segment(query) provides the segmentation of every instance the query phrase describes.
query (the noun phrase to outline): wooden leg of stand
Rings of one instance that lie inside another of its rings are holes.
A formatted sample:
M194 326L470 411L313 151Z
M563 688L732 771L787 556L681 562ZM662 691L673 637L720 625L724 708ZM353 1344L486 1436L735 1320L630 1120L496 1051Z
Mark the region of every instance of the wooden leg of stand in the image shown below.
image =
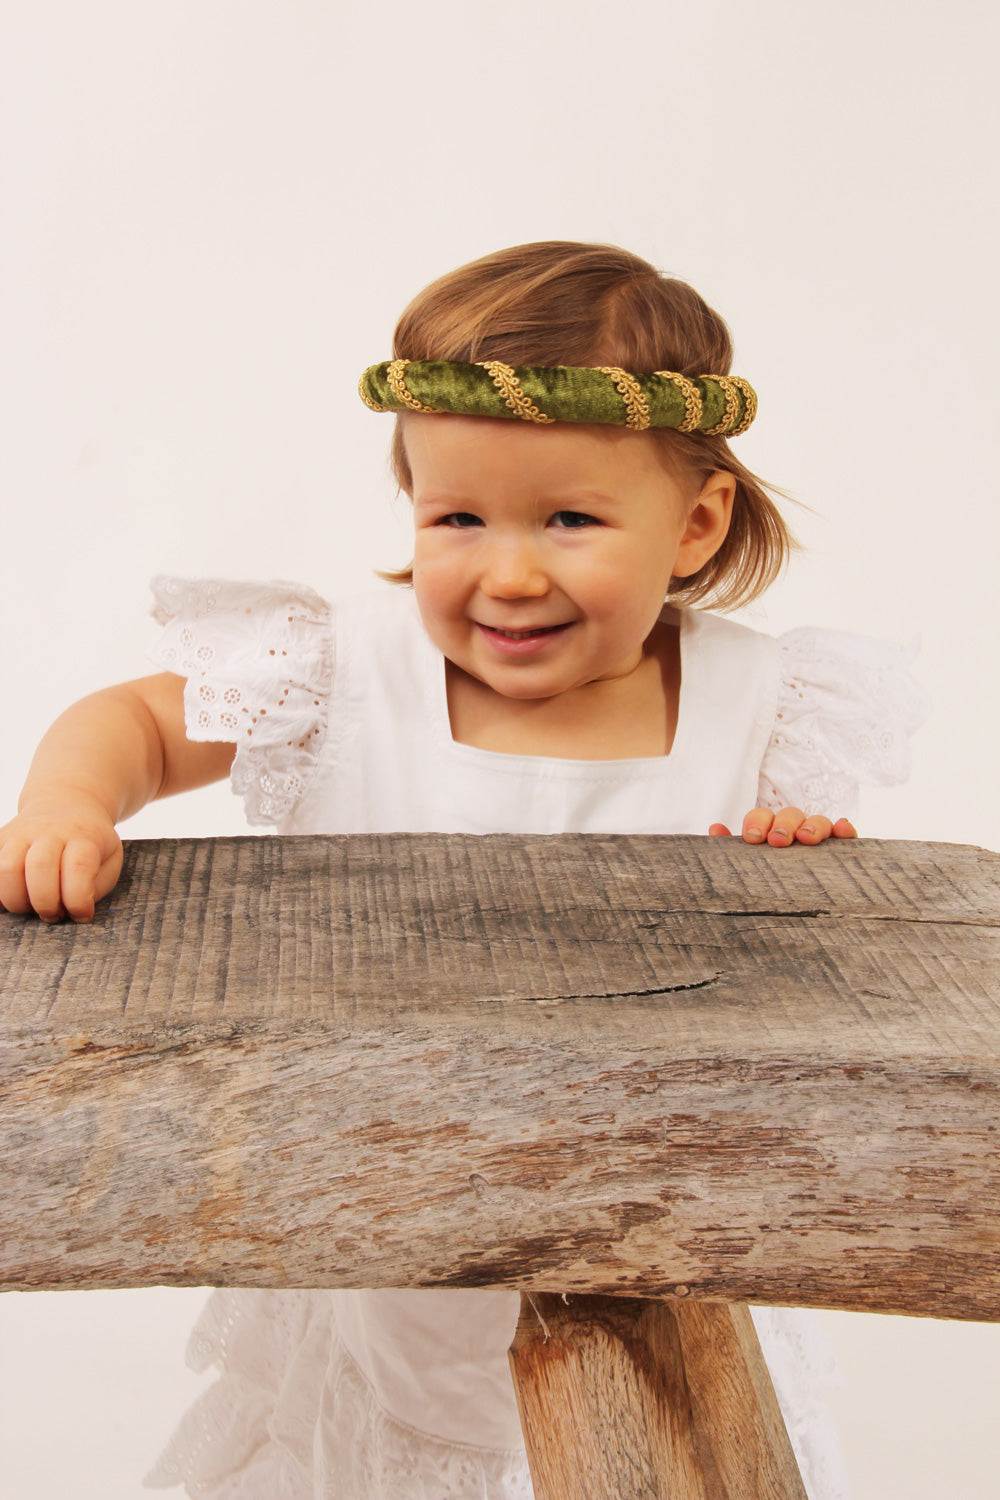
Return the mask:
M509 1354L536 1500L807 1500L748 1309L727 1304L611 1297L523 1293L520 1321Z

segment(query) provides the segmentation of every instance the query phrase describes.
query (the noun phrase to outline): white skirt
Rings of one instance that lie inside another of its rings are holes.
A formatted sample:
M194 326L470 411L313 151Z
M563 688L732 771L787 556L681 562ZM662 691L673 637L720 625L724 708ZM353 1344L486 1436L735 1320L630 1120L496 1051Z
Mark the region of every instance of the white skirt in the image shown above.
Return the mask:
M465 1291L365 1292L224 1290L213 1293L191 1336L187 1362L197 1371L218 1365L221 1377L186 1414L145 1484L152 1489L186 1485L187 1495L212 1500L440 1500L532 1500L533 1494L506 1357L520 1305L517 1293ZM798 1309L754 1309L754 1320L810 1500L848 1500L849 1492L839 1442L823 1392L842 1381L818 1318Z

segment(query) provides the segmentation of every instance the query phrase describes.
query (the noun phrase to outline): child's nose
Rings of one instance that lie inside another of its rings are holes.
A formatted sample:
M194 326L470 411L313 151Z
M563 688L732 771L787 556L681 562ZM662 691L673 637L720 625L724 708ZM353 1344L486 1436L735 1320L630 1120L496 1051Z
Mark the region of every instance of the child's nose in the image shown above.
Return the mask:
M492 596L504 598L539 597L548 591L549 583L534 546L526 542L499 544L492 549L483 572L482 585L484 591Z

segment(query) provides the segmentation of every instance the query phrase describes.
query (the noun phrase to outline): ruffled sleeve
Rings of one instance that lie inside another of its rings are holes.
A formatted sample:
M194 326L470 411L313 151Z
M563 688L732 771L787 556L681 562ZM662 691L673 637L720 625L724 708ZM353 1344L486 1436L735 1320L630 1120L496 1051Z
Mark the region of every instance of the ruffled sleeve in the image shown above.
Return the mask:
M893 643L842 632L809 628L793 630L779 638L779 680L775 726L761 765L757 802L766 807L798 806L807 812L822 812L833 818L856 816L860 784L889 786L906 780L910 767L909 737L930 712L929 701L907 668L916 652Z
M327 727L333 662L330 608L319 595L298 585L285 583L248 583L156 577L152 583L155 618L164 628L148 654L161 669L183 676L186 731L191 740L231 742L237 747L232 773L233 790L244 798L247 820L254 825L274 824L288 815L303 792L316 765Z

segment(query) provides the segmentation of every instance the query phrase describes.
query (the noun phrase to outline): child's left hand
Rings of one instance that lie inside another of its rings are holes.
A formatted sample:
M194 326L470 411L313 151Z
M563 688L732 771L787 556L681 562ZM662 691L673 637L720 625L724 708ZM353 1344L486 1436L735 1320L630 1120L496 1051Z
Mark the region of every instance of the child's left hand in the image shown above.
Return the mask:
M744 817L741 833L743 841L753 844L767 843L773 847L786 847L796 842L808 845L820 844L830 838L845 839L857 838L857 831L845 817L833 822L826 816L815 814L807 815L797 808L789 807L776 812L766 808L756 808ZM709 830L710 835L731 836L730 830L722 823L714 823Z

